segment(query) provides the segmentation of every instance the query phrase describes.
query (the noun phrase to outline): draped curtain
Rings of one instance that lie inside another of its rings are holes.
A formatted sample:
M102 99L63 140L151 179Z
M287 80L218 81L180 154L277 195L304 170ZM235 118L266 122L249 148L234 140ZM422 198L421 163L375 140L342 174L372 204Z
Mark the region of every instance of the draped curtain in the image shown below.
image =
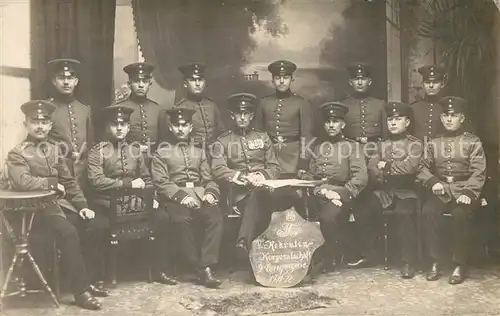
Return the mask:
M49 97L51 87L46 65L49 60L56 58L72 58L80 60L82 64L82 70L79 75L80 79L76 92L78 99L91 106L95 110L110 104L112 100L113 74L113 52L116 2L112 0L31 0L32 24L31 29L32 39L32 98L36 99Z

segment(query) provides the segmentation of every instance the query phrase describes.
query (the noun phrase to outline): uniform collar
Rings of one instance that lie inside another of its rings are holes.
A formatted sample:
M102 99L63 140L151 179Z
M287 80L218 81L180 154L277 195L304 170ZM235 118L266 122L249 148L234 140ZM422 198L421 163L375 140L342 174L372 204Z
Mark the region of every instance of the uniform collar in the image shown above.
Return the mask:
M251 127L245 128L247 129L243 129L236 127L234 129L233 127L233 132L238 135L243 136L247 136L247 135L252 129Z
M446 129L443 133L443 135L447 137L451 137L458 136L464 133L464 131L463 127L460 127L460 128L454 131L446 131Z
M437 103L440 98L440 94L432 96L426 95L425 94L424 100L430 103Z
M334 143L336 143L345 139L345 136L343 134L339 134L334 137L326 136L326 140L329 142Z
M391 141L395 141L399 140L404 139L407 137L408 134L405 130L405 132L398 134L389 134L389 138Z
M276 97L278 97L280 99L286 98L291 96L292 94L292 93L290 89L284 92L276 91Z
M189 101L200 102L203 98L203 96L201 95L196 95L188 93L186 96L186 99L191 100Z
M70 103L76 100L76 98L74 94L67 95L67 94L56 93L53 98L56 102L67 103L69 104Z
M350 95L354 98L357 99L365 99L369 97L370 97L370 94L368 92L362 93L354 92Z
M112 139L108 141L113 145L114 148L121 148L128 144L126 140L125 140Z
M145 103L143 102L147 101L147 96L139 96L134 94L130 94L129 99L137 103Z

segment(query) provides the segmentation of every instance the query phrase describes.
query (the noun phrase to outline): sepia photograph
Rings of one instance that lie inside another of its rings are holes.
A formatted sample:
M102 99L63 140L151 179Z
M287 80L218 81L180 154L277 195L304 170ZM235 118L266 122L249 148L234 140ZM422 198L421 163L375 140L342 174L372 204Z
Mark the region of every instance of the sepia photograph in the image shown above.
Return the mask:
M500 315L500 6L500 0L0 0L0 316L76 315L147 316L368 315L401 316L456 315Z

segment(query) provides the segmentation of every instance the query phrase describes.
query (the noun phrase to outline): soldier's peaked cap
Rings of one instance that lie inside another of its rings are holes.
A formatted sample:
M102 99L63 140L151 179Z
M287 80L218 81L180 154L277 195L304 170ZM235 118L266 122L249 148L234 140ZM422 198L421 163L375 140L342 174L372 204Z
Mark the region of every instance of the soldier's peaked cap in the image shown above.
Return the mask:
M138 63L133 63L128 65L123 68L123 71L128 74L129 77L136 78L144 78L148 79L152 77L152 73L154 69L154 66L148 63L142 62L136 62Z
M445 73L445 69L443 66L437 65L426 65L419 68L418 71L421 75L424 81L429 80L442 80L444 77Z
M349 109L346 105L341 102L335 101L329 101L331 102L326 102L321 105L321 108L323 119L326 120L330 118L339 118L343 119L349 110Z
M33 100L25 103L21 106L21 111L28 117L34 119L50 119L53 112L56 110L57 106L50 101L42 100Z
M254 95L250 93L235 93L228 97L227 101L228 103L229 110L233 112L244 111L249 111L253 112L254 111L257 104L257 97Z
M81 67L81 62L75 59L65 58L60 58L58 59L54 59L49 61L47 64L48 69L51 74L58 74L62 72L64 76L68 76L77 75Z
M354 62L356 63L352 63L347 66L347 70L349 74L350 78L360 78L371 77L371 73L372 67L371 65L365 62Z
M199 62L195 62L191 63L185 64L177 68L182 73L185 78L189 78L195 76L203 77L205 73L205 71L207 67L204 63Z
M116 105L112 105L102 108L101 113L106 121L123 122L128 122L130 121L130 117L134 109L133 109L129 107L118 104L114 104Z
M169 116L170 122L173 123L185 123L190 122L192 121L192 117L196 111L196 110L188 108L178 107L174 108L173 108L166 111Z
M269 72L273 75L289 75L293 74L296 70L298 66L294 63L290 61L284 60L279 60L269 64L268 68Z
M465 113L465 112L467 108L467 101L464 99L459 97L453 96L445 96L438 101L439 103L443 108L443 112L450 113Z
M391 101L384 104L384 107L386 114L388 117L393 116L402 116L411 117L412 113L412 109L408 104L400 102L392 101Z

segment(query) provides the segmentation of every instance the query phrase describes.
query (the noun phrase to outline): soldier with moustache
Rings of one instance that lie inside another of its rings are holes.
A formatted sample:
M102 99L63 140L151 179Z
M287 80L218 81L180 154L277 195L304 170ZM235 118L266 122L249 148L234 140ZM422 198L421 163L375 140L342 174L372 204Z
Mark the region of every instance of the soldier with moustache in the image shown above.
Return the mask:
M419 68L418 71L422 77L422 86L424 93L424 98L410 104L413 112L412 129L413 129L412 134L423 141L431 139L442 133L443 127L440 118L442 112L442 108L438 102L442 96L442 92L445 86L445 81L446 75L444 67L437 65L427 65Z
M353 201L357 199L368 183L368 178L365 155L362 150L362 145L344 137L343 130L346 126L345 118L349 110L347 106L339 102L326 102L321 107L325 135L315 146L309 162L309 168L302 178L310 180L323 180L322 184L314 188L312 202L317 205L320 228L325 239L322 252L325 269L330 269L334 256L337 240L343 251L349 252L354 245L353 241L347 234L347 225L350 213L349 209Z
M25 115L24 125L28 133L27 138L8 153L6 164L6 171L3 177L8 180L11 189L21 191L55 190L60 197L47 205L35 218L34 227L47 232L55 237L57 246L61 253L62 265L69 278L76 305L85 309L96 310L101 308L101 304L94 296L107 296L108 292L90 284L80 242L84 245L95 247L100 241L99 237L105 232L108 222L97 213L88 208L87 201L63 158L63 153L59 144L48 138L49 133L53 126L51 116L59 107L48 101L34 100L21 105L21 109ZM79 236L78 229L81 233L81 241Z
M253 240L262 228L266 228L269 223L273 209L270 192L262 186L261 181L268 179L278 179L280 172L280 167L273 144L267 133L252 128L251 124L254 117L258 99L253 95L248 93L239 93L231 95L228 99L229 112L235 126L218 137L211 147L212 165L212 172L216 180L226 182L231 188L230 204L234 206L238 212L243 213L236 246L240 258L247 258Z
M217 279L212 269L218 262L219 252L222 236L223 222L222 213L218 206L218 202L220 193L217 184L213 181L205 150L196 146L190 140L193 124L191 120L196 110L179 107L168 110L169 121L169 128L174 137L173 142L159 148L153 157L152 164L153 181L162 205L164 205L171 218L180 249L190 265L198 275L199 283L209 288L217 288L221 285L221 281Z
M478 205L481 192L485 183L486 173L486 161L482 144L476 135L463 131L467 101L461 98L447 95L439 100L443 113L439 116L445 129L441 135L431 140L426 146L424 155L420 164L418 178L426 189L432 193L424 204L422 212L425 225L425 236L433 264L426 277L428 281L437 280L441 275L441 268L444 252L441 246L443 236L442 219L444 213L451 213L452 231L452 260L455 266L449 280L449 284L458 284L463 282L466 274L470 229L470 219Z
M68 164L81 188L85 191L87 186L86 162L88 150L92 147L94 134L91 117L91 108L77 100L75 94L75 90L79 82L79 75L81 64L78 60L70 59L55 59L48 62L48 69L51 77L51 81L53 88L53 92L49 101L57 106L52 116L53 123L52 128L48 137L57 142L61 142L63 152L66 154Z
M370 179L375 183L375 189L355 212L357 233L362 238L361 249L362 253L369 251L377 235L375 224L382 215L384 210L390 210L396 215L398 238L401 242L402 256L404 265L401 271L402 278L409 279L415 277L415 268L417 261L417 241L416 224L413 219L418 206L418 196L415 181L418 168L423 152L423 143L417 138L409 134L408 130L411 122L412 112L410 105L398 102L387 102L385 108L389 137L380 142L376 152L368 162L368 170Z
M178 67L184 78L183 86L186 90L186 96L176 103L175 108L186 108L195 110L192 120L193 128L191 137L197 147L205 146L210 143L225 130L221 116L217 106L213 101L203 96L204 91L207 83L205 77L206 66L202 63L191 63Z
M261 101L256 113L255 118L256 127L260 130L267 132L274 145L281 168L281 178L295 178L307 168L307 152L308 145L312 143L314 127L314 112L310 103L297 94L292 93L291 88L294 79L293 75L297 68L297 65L289 61L283 60L279 60L269 64L268 69L272 76L272 82L276 90L274 94L264 97Z
M148 98L148 93L152 85L152 73L155 67L145 62L139 62L130 64L124 67L123 71L128 75L129 79L127 83L130 89L130 95L118 104L124 107L129 107L134 110L130 118L130 129L127 135L128 142L137 142L140 146L141 151L146 155L146 164L149 165L150 161L150 157L158 145L162 134L162 127L165 119L162 109L158 103Z
M386 124L384 113L384 107L385 101L372 97L369 91L372 84L371 66L365 63L354 63L347 67L350 78L349 83L353 91L350 96L340 101L347 106L349 110L345 118L346 127L343 134L348 138L352 139L362 144L369 149L366 155L370 155L371 151L375 148L375 144L387 135Z
M137 143L131 143L126 139L131 127L131 116L134 110L119 103L102 109L101 114L105 124L106 140L95 145L89 152L89 181L92 197L89 201L95 210L107 217L110 217L110 189L133 188L140 189L153 186L150 174L145 162L145 158L142 152L141 145ZM153 204L153 210L150 216L150 221L156 236L158 251L158 256L156 280L161 283L174 286L178 282L171 275L171 267L167 257L169 220L168 214L162 208L158 208L156 199ZM106 245L107 237L99 242Z

